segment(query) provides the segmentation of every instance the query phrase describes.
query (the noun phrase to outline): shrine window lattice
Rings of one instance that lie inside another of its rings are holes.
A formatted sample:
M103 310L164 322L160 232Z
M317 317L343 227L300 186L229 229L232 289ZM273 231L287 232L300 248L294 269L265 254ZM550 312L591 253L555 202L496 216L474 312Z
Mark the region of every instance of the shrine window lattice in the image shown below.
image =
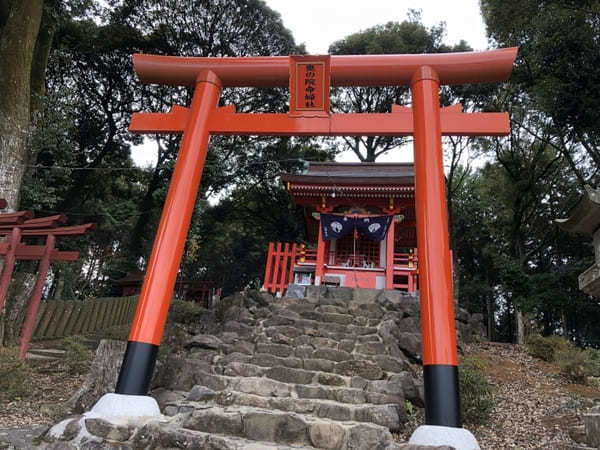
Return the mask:
M371 268L380 267L380 242L365 238L359 235L355 238L351 232L350 234L338 239L335 246L335 257L334 264L338 266L352 267Z

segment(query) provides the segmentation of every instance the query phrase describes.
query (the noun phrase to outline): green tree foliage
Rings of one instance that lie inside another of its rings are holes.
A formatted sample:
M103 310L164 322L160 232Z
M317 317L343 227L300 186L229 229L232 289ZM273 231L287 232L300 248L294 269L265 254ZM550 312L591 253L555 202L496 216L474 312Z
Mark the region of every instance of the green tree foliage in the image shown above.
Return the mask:
M280 16L257 0L219 1L212 2L198 1L189 2L146 0L127 0L122 2L112 2L116 4L110 20L141 30L153 53L188 56L214 56L284 55L303 52L303 48L296 46L290 32L283 27ZM295 145L289 138L232 137L212 137L209 149L199 199L223 193L241 184L273 182L277 174L277 158L272 157L271 148ZM133 263L141 257L147 258L156 226L156 211L160 209L166 192L163 188L170 177L180 138L157 136L158 162L152 173L143 201L140 215L127 248L129 262ZM284 112L287 107L287 95L282 89L224 89L220 104L234 104L239 112ZM163 111L173 104L190 105L192 91L184 88L144 87L142 109L148 111ZM269 172L264 172L263 167L271 167Z
M445 32L444 23L428 28L422 25L419 11L411 11L407 20L400 22L389 22L384 25L379 25L348 36L342 40L333 43L329 49L329 53L337 55L435 53L472 50L464 41L453 47L443 44L442 40ZM409 102L409 91L407 87L350 87L333 89L332 110L346 113L350 112L361 113L389 112L393 104L404 105ZM378 157L407 142L406 138L397 138L378 136L368 137L344 137L344 149L351 149L362 162L373 162ZM445 93L448 101L455 96L446 88Z
M582 180L595 175L600 164L600 112L598 106L600 98L597 87L600 81L600 2L596 0L553 0L541 2L536 0L483 0L481 4L488 34L492 40L500 46L519 46L519 53L511 81L519 91L529 96L535 103L538 110L546 115L555 129L554 134L562 138L566 155L571 159L572 167L581 174ZM593 162L594 166L584 163L576 151L581 151Z
M133 71L131 55L138 52L194 56L234 56L302 53L304 48L296 46L290 32L283 27L279 15L257 0L185 2L146 0L122 0L96 4L93 14L84 17L65 14L58 20L48 67L45 116L34 138L36 158L25 182L23 206L43 213L65 212L73 222L95 221L99 228L93 235L64 244L84 251L78 264L54 264L54 294L59 297L82 297L107 293L112 282L134 269L143 269L148 257L180 142L180 136L153 136L159 159L155 167L143 170L134 166L130 156L132 145L142 143L141 138L127 132L132 111L166 111L173 104L190 105L192 90L184 87L142 86ZM307 141L286 138L214 137L211 142L200 191L195 220L200 220L209 196L223 197L234 191L258 188L267 190L278 182L279 172L303 166L298 159L315 157L315 151ZM282 112L287 108L287 93L280 89L224 89L221 104L234 104L239 112L259 111ZM287 198L278 195L282 204L272 209L287 211ZM217 232L208 226L206 233L210 242ZM201 269L185 272L196 277L201 276Z

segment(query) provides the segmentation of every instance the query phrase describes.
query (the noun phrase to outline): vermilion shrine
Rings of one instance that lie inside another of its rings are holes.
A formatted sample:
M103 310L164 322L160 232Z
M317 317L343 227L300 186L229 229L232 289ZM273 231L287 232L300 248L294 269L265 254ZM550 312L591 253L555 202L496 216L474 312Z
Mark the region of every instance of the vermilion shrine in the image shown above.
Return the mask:
M263 288L273 294L282 295L290 283L298 286L325 284L335 286L381 289L399 289L414 293L417 289L418 257L416 232L414 170L413 164L339 163L310 163L307 172L300 174L283 174L282 179L295 203L303 207L307 237L311 245L305 246L292 243L270 243ZM325 237L320 231L323 218L331 218L330 226L347 225L335 236ZM360 232L356 225L364 223L376 228L377 234ZM377 219L389 215L392 221L381 234L383 227Z
M56 237L82 235L94 228L94 223L72 226L63 226L68 219L63 214L46 217L34 218L32 211L20 211L22 212L0 214L0 237L5 238L0 244L0 257L5 261L0 277L0 313L3 309L16 260L38 260L39 264L36 280L28 305L20 339L19 357L24 360L34 331L35 323L44 285L51 261L73 261L78 259L80 253L76 251L61 251L56 248ZM22 238L45 238L45 245L36 245L23 243ZM4 203L0 200L0 206Z
M134 66L142 82L190 86L195 88L190 108L174 105L170 113L137 113L132 117L130 131L141 133L184 133L181 145L145 278L116 388L117 394L146 395L149 386L168 311L211 135L334 136L414 136L415 199L426 414L427 425L459 428L461 424L458 389L458 367L443 164L441 142L442 135L506 135L509 131L508 115L504 113L462 113L460 104L442 110L439 103L439 85L502 81L509 77L518 49L513 48L483 52L406 55L290 56L234 58L194 58L145 55L134 55ZM354 114L332 114L329 108L329 90L331 86L392 86L409 85L412 96L412 108L393 106L389 113ZM290 91L289 114L236 114L234 105L218 106L222 87L288 87Z

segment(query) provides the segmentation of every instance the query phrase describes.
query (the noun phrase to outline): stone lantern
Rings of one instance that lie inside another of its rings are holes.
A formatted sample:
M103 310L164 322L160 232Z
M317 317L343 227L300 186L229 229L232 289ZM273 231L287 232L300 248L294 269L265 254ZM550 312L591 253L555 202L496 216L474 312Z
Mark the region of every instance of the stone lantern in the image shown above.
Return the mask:
M577 205L572 210L570 216L566 219L558 219L554 221L565 231L587 234L593 237L593 243L595 255L595 263L578 276L579 289L592 296L600 297L600 190L598 190L586 185L584 195Z

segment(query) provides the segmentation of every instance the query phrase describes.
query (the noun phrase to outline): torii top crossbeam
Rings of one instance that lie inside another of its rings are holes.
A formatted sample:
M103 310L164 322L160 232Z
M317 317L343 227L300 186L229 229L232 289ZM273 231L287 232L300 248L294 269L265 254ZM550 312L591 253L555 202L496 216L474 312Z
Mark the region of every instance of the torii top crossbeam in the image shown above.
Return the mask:
M433 68L438 75L440 84L445 85L500 81L506 80L510 75L518 48L509 48L492 51L433 54L373 55L331 55L331 86L385 86L410 85L413 76L418 67L427 66ZM288 56L263 57L236 57L222 58L200 57L182 57L136 54L133 59L136 72L143 83L150 83L194 86L198 75L202 70L211 70L217 75L224 87L287 87L290 73Z

